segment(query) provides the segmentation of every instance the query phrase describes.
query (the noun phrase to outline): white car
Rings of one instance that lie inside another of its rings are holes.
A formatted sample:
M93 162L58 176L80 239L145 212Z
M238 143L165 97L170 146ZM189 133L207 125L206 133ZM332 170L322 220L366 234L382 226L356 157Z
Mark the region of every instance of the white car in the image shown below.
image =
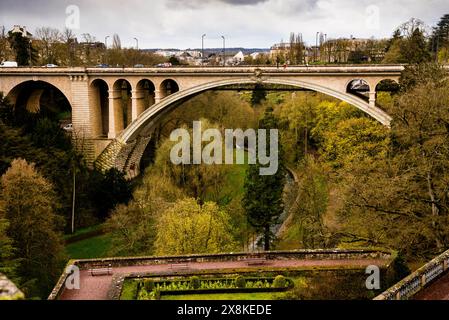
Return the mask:
M11 67L9 68L13 67L17 68L18 66L17 62L11 61L5 61L1 63L0 66L1 67Z
M57 65L53 64L48 64L42 67L50 68L54 68L59 67Z

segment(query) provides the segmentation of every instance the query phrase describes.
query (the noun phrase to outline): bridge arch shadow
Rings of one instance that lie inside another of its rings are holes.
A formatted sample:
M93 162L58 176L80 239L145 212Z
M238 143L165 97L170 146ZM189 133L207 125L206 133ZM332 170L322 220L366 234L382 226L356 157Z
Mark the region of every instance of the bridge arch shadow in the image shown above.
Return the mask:
M120 134L104 151L97 160L97 167L104 170L114 167L123 171L128 172L130 168L136 168L149 141L149 138L156 123L164 116L179 106L181 102L194 96L209 90L235 85L258 85L256 84L286 86L318 92L322 93L348 103L361 110L385 126L389 126L392 118L381 109L375 106L370 106L368 102L348 92L342 92L316 84L300 81L273 78L262 81L250 78L236 78L234 79L224 80L207 83L171 94L145 111L123 131Z
M29 113L34 114L40 113L48 117L58 119L62 122L67 123L71 123L72 119L72 106L68 97L56 86L48 82L39 80L39 81L30 80L22 82L11 89L6 96L7 101L11 104L14 113L17 118L24 117Z

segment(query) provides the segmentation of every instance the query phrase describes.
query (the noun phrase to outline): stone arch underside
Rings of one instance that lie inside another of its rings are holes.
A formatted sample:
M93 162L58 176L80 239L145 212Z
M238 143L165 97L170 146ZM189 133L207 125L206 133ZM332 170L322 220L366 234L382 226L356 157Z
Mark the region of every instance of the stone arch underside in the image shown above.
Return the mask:
M96 165L99 169L106 170L114 167L122 171L127 172L136 168L150 139L152 130L159 119L177 107L179 102L208 90L230 85L261 84L283 85L306 89L314 91L328 95L348 103L361 110L385 126L389 126L392 118L381 109L375 106L370 106L369 103L358 97L346 92L341 92L334 89L316 84L303 81L281 79L277 78L272 78L264 80L257 80L249 78L236 78L225 80L212 82L203 84L187 89L180 91L169 96L152 106L144 112L121 133L105 150L97 159Z

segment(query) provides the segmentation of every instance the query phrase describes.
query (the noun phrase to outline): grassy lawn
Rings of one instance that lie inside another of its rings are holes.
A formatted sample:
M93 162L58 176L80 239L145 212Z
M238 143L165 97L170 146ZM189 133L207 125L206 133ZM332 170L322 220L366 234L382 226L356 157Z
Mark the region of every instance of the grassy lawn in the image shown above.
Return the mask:
M80 229L75 231L76 232L72 234L68 234L64 235L64 239L67 240L71 240L69 239L84 235L89 233L98 232L103 228L103 225L101 224L97 224L99 225L96 225Z
M82 259L99 258L108 257L108 253L110 249L111 245L111 237L108 233L104 235L98 236L80 241L70 244L66 246L66 252L70 259Z
M280 298L286 293L232 293L230 294L203 294L181 295L163 295L160 300L275 300Z
M245 164L240 164L228 165L229 171L227 172L225 184L220 192L219 197L219 204L224 205L228 203L235 198L239 198L244 192L244 183L246 172L248 165L248 153L243 150L236 149L234 152L234 163L236 163L236 157L238 153L243 155L245 160Z

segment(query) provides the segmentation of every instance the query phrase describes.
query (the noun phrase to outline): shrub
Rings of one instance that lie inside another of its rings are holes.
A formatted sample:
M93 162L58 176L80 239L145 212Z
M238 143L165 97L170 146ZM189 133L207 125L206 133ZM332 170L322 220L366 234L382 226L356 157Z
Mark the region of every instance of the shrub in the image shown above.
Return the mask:
M281 275L277 275L279 276L276 276L273 283L273 287L276 288L285 288L287 285L287 281L285 277Z
M201 282L199 278L200 277L194 276L192 276L190 280L191 286L195 289L199 289L201 286Z
M246 279L242 276L238 276L235 280L235 286L238 288L245 288L246 286Z
M144 287L147 292L151 292L154 288L155 287L154 282L152 279L146 279L144 282Z

